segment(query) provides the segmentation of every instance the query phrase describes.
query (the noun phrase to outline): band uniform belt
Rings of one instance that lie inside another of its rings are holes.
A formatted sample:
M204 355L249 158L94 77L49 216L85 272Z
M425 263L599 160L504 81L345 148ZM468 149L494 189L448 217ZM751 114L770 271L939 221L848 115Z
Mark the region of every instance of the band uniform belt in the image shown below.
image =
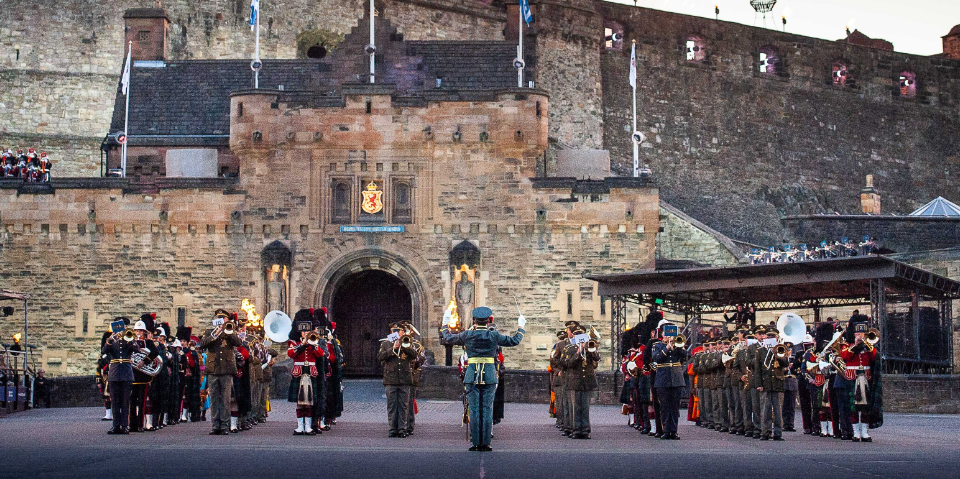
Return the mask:
M317 363L313 362L294 362L293 364L296 366L313 366Z
M122 359L113 359L109 362L112 364L117 363L131 363L132 365L132 360L128 358L126 359L120 358Z
M495 362L494 357L471 357L467 359L467 364L494 364Z
M847 366L846 369L849 370L869 370L872 368L869 366Z
M659 368L668 367L681 367L682 363L678 362L675 362L671 363L657 363L657 367Z

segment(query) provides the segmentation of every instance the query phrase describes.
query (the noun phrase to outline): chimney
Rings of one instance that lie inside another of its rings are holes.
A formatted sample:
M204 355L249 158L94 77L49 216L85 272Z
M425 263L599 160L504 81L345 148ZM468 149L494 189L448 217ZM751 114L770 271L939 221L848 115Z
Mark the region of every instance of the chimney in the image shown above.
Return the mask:
M128 42L132 42L132 60L138 60L165 61L168 36L168 19L164 10L160 8L135 8L126 10L124 14L125 29L124 52L125 54Z
M880 195L874 186L873 175L866 175L866 186L861 189L861 205L863 213L868 214L881 214L880 199Z
M943 56L950 59L956 60L960 60L960 25L957 25L952 28L948 34L942 37L943 51Z

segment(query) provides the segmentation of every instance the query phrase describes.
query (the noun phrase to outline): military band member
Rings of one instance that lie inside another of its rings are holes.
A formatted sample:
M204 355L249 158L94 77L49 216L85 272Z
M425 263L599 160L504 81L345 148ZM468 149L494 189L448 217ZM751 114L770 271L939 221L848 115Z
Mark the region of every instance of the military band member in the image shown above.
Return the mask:
M564 376L563 374L565 392L568 396L568 404L572 405L573 419L573 429L570 437L576 439L590 439L591 430L589 413L590 399L597 387L597 382L595 372L600 360L600 356L597 344L594 340L588 343L572 344L567 345L563 355ZM575 336L587 333L580 327L573 332Z
M655 430L651 430L648 435L653 437L662 438L664 434L663 423L663 413L659 396L659 392L655 387L657 380L657 367L653 358L656 344L661 344L660 337L660 327L655 325L652 329L645 349L643 358L644 364L649 364L651 373L650 379L651 385L651 402L654 408L654 418ZM647 317L649 322L651 315L655 315L661 312L652 309L650 314ZM660 320L659 324L663 324L665 320Z
M740 339L734 332L729 339L729 344L726 348L725 352L726 382L727 387L725 388L726 400L730 416L730 421L729 434L743 434L745 427L744 415L740 393L740 377L739 368L736 362L736 356Z
M752 411L751 415L753 419L754 432L753 438L758 439L762 439L762 409L760 387L762 386L760 369L757 366L757 358L761 344L760 340L766 336L766 329L762 326L757 326L754 331L755 342L751 345L748 337L748 344L746 357L747 371L747 387L750 394L750 400Z
M721 424L716 430L720 432L727 432L731 431L732 421L731 407L728 401L729 397L727 391L731 385L730 376L732 357L730 360L726 359L730 346L730 340L726 337L721 338L718 350L715 354L716 360L716 364L715 369L718 376L718 387L716 391L716 395L718 408L718 414Z
M198 345L201 350L206 350L207 356L205 367L208 395L210 402L212 428L211 435L229 435L230 419L230 400L233 387L233 378L237 373L236 348L242 344L235 333L236 327L228 312L221 309L215 313L215 318L224 321L221 325L208 331L203 337Z
M396 334L395 339L387 339L381 340L378 358L383 368L383 379L387 400L387 405L389 437L407 438L406 429L408 422L407 415L412 414L410 407L414 381L413 376L413 364L416 360L418 353L414 346L411 338L403 334L402 329L399 323L391 323L391 335Z
M132 361L132 354L142 351L135 341L130 340L122 334L116 334L108 337L104 342L101 351L109 365L108 378L109 395L112 399L111 402L113 426L107 434L129 434L130 404L132 384L134 380L134 373Z
M797 393L801 411L803 434L808 435L813 433L814 428L816 421L813 417L813 413L812 404L810 396L810 389L812 386L809 380L809 376L804 359L805 354L813 347L814 342L812 336L808 333L805 338L804 342L799 347L795 348L791 366L793 373L798 378L798 389Z
M853 407L850 416L853 433L853 442L872 442L872 438L868 432L868 428L879 428L882 424L882 402L878 396L880 379L880 371L877 366L879 354L874 345L879 338L879 331L873 330L874 339L872 343L866 339L869 323L865 320L851 321L854 339L853 345L840 351L840 356L845 362L846 370L837 374L843 375L843 379L853 383L852 390Z
M550 409L551 417L555 418L555 427L559 429L563 429L563 420L561 408L563 390L560 378L560 373L561 369L559 363L562 344L567 338L567 331L564 329L557 331L557 340L552 348L548 369L551 389L550 394Z
M184 329L187 338L188 346L184 352L183 397L183 421L188 419L192 422L199 422L201 413L201 399L200 395L201 373L200 368L202 359L197 351L197 344L200 339L191 335L192 329L188 327Z
M323 359L325 355L321 345L319 333L313 329L312 314L308 309L302 309L295 314L294 327L290 334L288 345L287 356L293 360L291 371L292 378L288 396L288 400L297 404L296 412L298 423L297 427L294 431L293 435L315 435L322 432L315 428L314 417L317 411L316 404L320 399L319 381L323 371Z
M783 432L796 432L795 425L795 405L799 390L799 382L797 376L798 372L793 361L794 355L794 345L789 342L784 342L787 353L787 358L789 364L786 370L786 374L784 384L784 390L783 409L782 413L783 419Z
M661 439L679 439L678 433L680 397L685 385L684 368L687 358L687 351L681 346L676 345L673 338L663 337L663 340L655 345L652 360L657 364L656 371L656 377L653 385L658 394L661 406L659 411L663 416L662 422L663 432ZM669 323L662 323L660 329L662 337L663 326Z
M698 389L699 377L694 369L694 362L696 358L701 355L704 350L704 346L700 345L690 350L690 358L687 365L687 373L689 380L688 408L687 419L690 422L694 422L698 427L700 424L700 402Z
M756 342L755 336L746 328L742 328L737 331L738 344L735 353L734 365L736 371L734 381L736 385L736 390L739 395L739 400L743 426L737 433L743 436L752 437L759 422L753 416L752 396L748 388L748 382L749 374L747 349L752 344L751 341Z
M566 321L565 326L566 338L558 344L558 346L554 353L557 362L558 374L558 404L557 408L561 421L561 434L564 436L571 436L573 429L573 411L572 406L569 402L569 396L565 387L565 381L563 377L565 366L563 355L573 336L573 332L580 324L575 321Z
M148 397L153 377L141 371L134 369L134 378L132 386L130 409L130 432L143 432L148 414ZM145 312L135 324L134 329L136 336L135 342L142 352L147 353L147 359L151 361L160 356L160 350L152 339L152 332L154 328L154 314Z
M714 339L708 339L704 344L704 348L702 352L693 359L694 370L698 376L697 386L700 399L700 426L706 428L715 428L715 423L713 416L713 405L711 388L712 378L711 374L707 367L708 360L714 351Z
M415 417L417 413L416 399L423 366L426 362L425 349L420 341L419 335L415 329L409 322L400 324L404 334L409 336L412 340L414 349L417 351L415 358L411 364L412 370L411 374L412 380L411 391L408 408L407 420L402 432L408 436L413 434L415 423Z
M101 353L98 358L95 378L105 410L105 414L101 421L113 421L110 393L108 387L108 381L110 360L107 354L102 352L103 348L107 340L114 335L110 332L104 332L101 341Z
M853 436L853 431L850 417L852 412L851 399L853 382L845 379L845 370L834 369L831 379L831 410L833 417L834 437L843 440L852 440ZM842 335L836 343L841 351L848 346L844 337Z
M497 332L488 330L487 325L493 318L493 313L489 308L481 306L474 309L472 313L476 330L453 334L449 330L450 309L445 314L441 335L446 343L464 345L468 358L468 366L463 379L469 406L471 441L473 445L470 451L492 451L490 444L493 414L493 400L498 380L494 364L497 347L511 347L519 345L523 337L526 320L521 314L518 319L518 332L512 336L503 336Z
M768 329L763 347L758 350L755 366L760 372L761 380L758 390L761 394L761 402L762 440L772 439L777 441L782 440L783 417L782 419L784 383L789 365L788 353L781 344L782 352L777 350L777 332Z

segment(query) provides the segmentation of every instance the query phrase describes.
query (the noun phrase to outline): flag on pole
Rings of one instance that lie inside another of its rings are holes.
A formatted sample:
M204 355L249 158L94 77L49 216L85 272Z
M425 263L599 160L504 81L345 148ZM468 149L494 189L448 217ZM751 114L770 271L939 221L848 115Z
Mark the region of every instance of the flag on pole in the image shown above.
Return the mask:
M636 88L637 73L636 70L636 44L634 43L632 44L630 65L629 82L630 86Z
M522 16L525 22L529 25L533 20L532 12L531 12L529 4L529 0L520 0L520 5Z
M251 0L250 10L250 18L249 23L252 31L254 30L257 23L257 18L259 15L259 4L260 4L259 0Z
M122 94L126 96L128 94L130 79L131 57L131 49L128 48L128 54L125 62L121 81L122 87Z

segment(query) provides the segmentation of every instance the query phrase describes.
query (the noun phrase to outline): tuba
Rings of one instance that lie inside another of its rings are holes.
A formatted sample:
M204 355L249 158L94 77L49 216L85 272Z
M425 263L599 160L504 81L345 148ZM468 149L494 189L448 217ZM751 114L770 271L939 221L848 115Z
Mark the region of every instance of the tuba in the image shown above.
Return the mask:
M292 329L292 321L288 315L281 311L276 310L268 313L264 319L264 328L265 336L275 343L282 343L287 340Z

